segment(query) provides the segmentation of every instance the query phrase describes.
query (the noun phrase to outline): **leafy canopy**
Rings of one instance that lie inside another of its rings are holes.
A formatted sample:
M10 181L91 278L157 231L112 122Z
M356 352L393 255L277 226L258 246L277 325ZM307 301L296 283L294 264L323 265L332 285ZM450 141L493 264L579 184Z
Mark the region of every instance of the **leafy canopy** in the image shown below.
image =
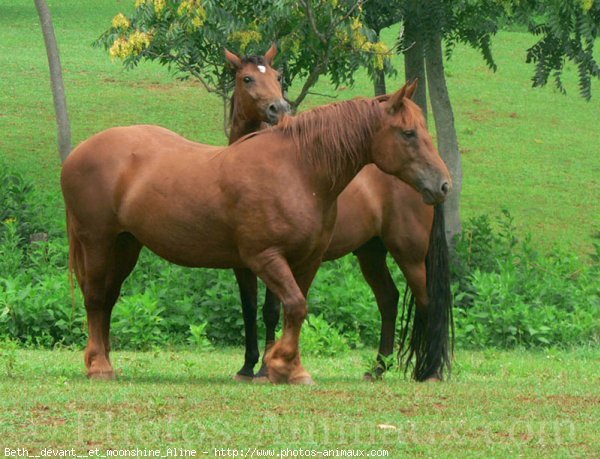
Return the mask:
M491 49L491 38L498 30L501 25L513 22L525 24L530 32L539 38L537 42L527 50L526 62L534 64L533 87L545 86L551 76L560 92L565 92L562 76L566 63L571 62L577 67L580 93L588 101L591 97L592 78L600 78L600 69L594 56L594 46L600 31L600 0L455 0L451 1L437 0L405 0L400 3L404 21L409 16L418 23L421 36L427 37L439 32L444 37L448 57L457 43L465 43L480 51L486 63L492 70L496 68ZM411 46L413 38L401 35L398 47L403 50Z
M194 77L203 83L207 90L218 93L226 100L232 85L231 70L226 66L223 51L224 46L239 54L263 54L274 41L279 46L279 61L283 63L284 85L289 87L296 78L304 83L298 95L291 103L297 108L321 75L328 75L335 86L353 83L353 75L358 68L365 67L372 73L383 68L389 73L394 71L387 61L391 53L384 43L375 40L375 34L363 22L363 1L349 0L251 0L230 1L224 0L136 0L133 12L129 15L119 13L96 43L108 50L113 59L122 59L126 67L133 67L143 60L152 60L168 66L185 78Z

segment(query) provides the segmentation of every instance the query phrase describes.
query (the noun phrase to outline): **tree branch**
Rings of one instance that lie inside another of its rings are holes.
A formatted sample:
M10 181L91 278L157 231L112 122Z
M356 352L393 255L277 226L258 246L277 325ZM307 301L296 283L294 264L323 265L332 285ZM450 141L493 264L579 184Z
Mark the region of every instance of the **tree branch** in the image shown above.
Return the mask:
M327 38L318 30L315 19L310 0L301 0L300 4L301 3L304 8L306 12L309 23L313 32L324 45L328 44Z
M334 23L330 29L330 31L335 31L339 25L349 18L354 11L363 4L367 0L359 0L348 10L346 14L335 23Z
M326 69L329 62L329 56L326 56L324 60L319 64L315 66L306 80L298 97L293 101L291 103L295 110L299 105L300 105L308 93L310 88L318 81L318 79L325 69Z

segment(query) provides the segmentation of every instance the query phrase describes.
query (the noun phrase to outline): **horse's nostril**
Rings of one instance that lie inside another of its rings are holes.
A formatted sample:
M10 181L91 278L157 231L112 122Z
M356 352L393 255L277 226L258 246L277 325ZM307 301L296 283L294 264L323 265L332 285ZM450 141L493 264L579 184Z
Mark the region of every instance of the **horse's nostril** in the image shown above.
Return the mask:
M448 182L444 182L441 188L442 192L445 194L449 193L450 187Z

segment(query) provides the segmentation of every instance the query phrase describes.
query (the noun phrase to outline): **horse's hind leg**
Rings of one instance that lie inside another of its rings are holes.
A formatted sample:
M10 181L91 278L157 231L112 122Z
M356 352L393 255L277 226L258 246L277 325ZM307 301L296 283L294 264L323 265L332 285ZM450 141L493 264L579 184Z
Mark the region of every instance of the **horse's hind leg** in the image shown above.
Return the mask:
M265 349L261 366L255 377L255 381L265 381L267 379L267 367L264 358L275 342L276 328L280 319L281 303L278 297L267 287L265 297L265 301L263 307L263 319L265 326Z
M114 378L114 371L109 359L110 345L110 320L113 307L119 295L121 284L131 271L135 265L141 246L138 241L130 235L123 234L111 241L80 242L82 256L81 265L76 270L83 292L88 321L89 336L85 354L85 362L88 369L88 377L92 378L109 379Z
M380 238L374 238L355 251L363 276L373 291L381 317L381 330L379 350L377 360L377 365L374 372L365 374L365 379L379 378L387 368L386 357L392 354L394 348L396 320L398 309L399 293L389 271L386 261L387 251Z
M413 295L416 306L414 321L411 332L411 336L407 337L408 342L402 343L409 348L403 350L405 356L410 360L414 354L415 360L415 379L419 381L438 378L437 373L442 362L433 362L429 348L432 337L427 335L428 312L429 299L427 289L427 271L425 261L425 255L417 256L422 250L415 250L412 254L408 251L390 247L390 252L399 266ZM403 322L402 327L406 327L409 325Z
M129 233L121 233L117 238L113 251L113 266L108 276L107 289L106 312L102 329L105 354L106 360L110 363L109 353L111 349L110 340L110 324L112 311L115 304L119 297L122 284L129 275L135 266L137 262L142 246L136 238Z

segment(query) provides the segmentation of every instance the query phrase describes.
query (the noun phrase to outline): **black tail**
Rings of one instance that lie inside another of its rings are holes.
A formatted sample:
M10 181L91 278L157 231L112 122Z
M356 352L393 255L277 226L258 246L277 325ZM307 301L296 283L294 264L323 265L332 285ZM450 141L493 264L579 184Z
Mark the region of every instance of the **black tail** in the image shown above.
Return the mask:
M404 297L403 311L401 321L399 359L405 362L405 372L412 365L413 356L415 359L413 374L414 380L423 381L433 377L443 379L445 373L450 374L451 368L454 339L454 330L452 310L452 295L450 285L449 255L445 232L443 205L437 205L434 210L434 218L430 238L429 249L426 258L428 304L427 311L422 311L415 307L413 296L406 291Z

